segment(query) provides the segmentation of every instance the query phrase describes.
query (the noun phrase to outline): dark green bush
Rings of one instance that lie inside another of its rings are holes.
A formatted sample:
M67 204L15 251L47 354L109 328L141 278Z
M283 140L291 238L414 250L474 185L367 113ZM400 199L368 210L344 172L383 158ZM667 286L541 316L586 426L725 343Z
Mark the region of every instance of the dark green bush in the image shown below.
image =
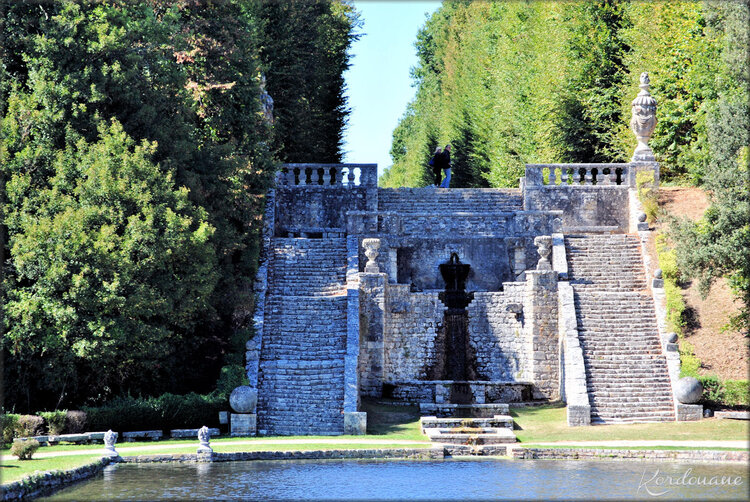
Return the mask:
M218 394L228 397L236 387L249 384L245 368L240 365L228 365L221 368L220 375L216 385Z
M87 416L85 412L80 410L71 410L66 412L65 421L65 433L79 434L87 431Z
M226 397L216 394L200 395L193 393L185 395L176 395L168 393L158 397L143 398L127 396L118 397L99 407L85 407L90 430L101 431L111 429L117 431L127 431L159 429L164 430L183 428L198 428L204 425L211 427L218 427L218 412L226 409L228 405Z
M58 435L63 433L65 428L65 423L67 410L60 411L38 412L37 414L43 418L45 422L48 434L53 435Z
M40 444L37 440L33 439L29 439L22 441L15 441L11 448L11 454L18 457L20 461L21 460L30 460L35 452L39 448Z
M0 424L2 427L2 444L8 444L12 442L13 438L17 436L18 422L20 415L8 413L3 413L5 414L0 415Z
M710 375L697 377L704 387L701 403L712 408L737 407L742 407L747 408L750 403L750 388L747 380L729 380L721 381L716 376Z
M18 436L24 437L37 436L43 434L44 430L44 422L43 418L35 415L21 415L18 420Z

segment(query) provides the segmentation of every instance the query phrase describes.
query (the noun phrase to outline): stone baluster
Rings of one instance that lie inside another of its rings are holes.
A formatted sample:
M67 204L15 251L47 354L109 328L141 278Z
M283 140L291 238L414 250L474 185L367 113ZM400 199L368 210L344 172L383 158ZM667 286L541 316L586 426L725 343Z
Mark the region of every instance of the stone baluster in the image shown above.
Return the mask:
M299 171L299 181L298 185L303 186L307 185L306 179L307 177L307 168L303 167L301 167Z
M348 187L354 187L355 176L354 169L355 168L349 167L348 169L348 173L347 177L348 181Z
M564 166L561 170L560 181L561 179L561 184L565 185L566 184L568 183L568 168Z
M315 167L311 169L311 185L315 186L319 185L319 168Z
M584 181L584 185L592 185L593 183L593 176L592 169L588 168L585 168Z
M604 185L612 185L611 178L613 172L614 174L614 168L609 168L609 173L605 173L606 168L602 168L599 172L597 179L597 184Z
M556 185L556 173L557 167L553 166L552 165L549 169L548 185Z

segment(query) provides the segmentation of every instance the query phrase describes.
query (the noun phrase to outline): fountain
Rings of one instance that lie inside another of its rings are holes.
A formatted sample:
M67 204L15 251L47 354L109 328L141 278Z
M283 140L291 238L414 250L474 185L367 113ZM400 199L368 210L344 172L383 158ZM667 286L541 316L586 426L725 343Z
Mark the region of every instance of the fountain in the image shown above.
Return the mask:
M457 253L452 253L448 262L439 265L439 269L446 286L444 291L439 293L439 298L446 307L441 331L436 342L439 351L444 357L438 357L438 361L431 375L434 380L441 380L464 381L477 379L475 362L472 349L469 343L468 328L469 319L467 307L474 298L474 293L466 291L466 281L470 271L470 265L461 263Z

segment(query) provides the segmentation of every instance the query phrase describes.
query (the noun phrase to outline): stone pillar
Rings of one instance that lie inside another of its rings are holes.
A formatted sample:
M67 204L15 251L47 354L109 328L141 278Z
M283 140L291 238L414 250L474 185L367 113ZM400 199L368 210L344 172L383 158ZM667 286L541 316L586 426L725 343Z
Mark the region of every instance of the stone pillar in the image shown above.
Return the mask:
M534 383L533 398L556 400L560 398L560 355L558 323L558 295L557 272L553 270L528 270L526 274L526 286L524 294L524 311L526 335L530 345L531 359L531 376Z
M360 331L359 354L359 387L362 395L377 397L381 395L383 382L384 360L384 334L386 299L385 295L387 278L386 274L374 274L360 273L359 306Z

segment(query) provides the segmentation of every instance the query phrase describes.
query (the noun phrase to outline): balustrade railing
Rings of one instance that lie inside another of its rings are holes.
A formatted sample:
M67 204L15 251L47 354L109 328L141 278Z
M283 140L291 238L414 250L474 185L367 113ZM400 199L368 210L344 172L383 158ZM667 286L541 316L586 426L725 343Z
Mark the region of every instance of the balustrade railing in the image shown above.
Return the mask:
M625 163L583 163L579 164L526 164L526 186L580 185L629 185L630 181L629 172L630 164Z
M302 163L283 164L277 175L277 186L311 186L334 187L377 187L377 164L324 164Z

